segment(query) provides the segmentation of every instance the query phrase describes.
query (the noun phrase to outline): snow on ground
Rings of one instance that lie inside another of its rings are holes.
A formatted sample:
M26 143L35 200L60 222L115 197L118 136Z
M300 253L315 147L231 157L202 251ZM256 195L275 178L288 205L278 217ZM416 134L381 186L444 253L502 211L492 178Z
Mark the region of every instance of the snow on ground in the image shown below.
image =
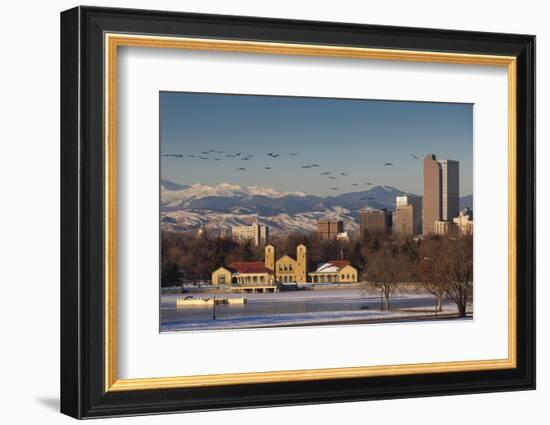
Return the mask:
M271 294L246 294L248 302L243 306L220 310L215 321L210 316L210 308L197 307L180 310L176 309L174 301L183 294L163 295L161 305L163 321L161 331L176 331L251 328L335 324L346 324L385 321L411 321L434 318L435 299L427 294L396 295L392 297L393 310L383 312L379 308L379 296L368 294L358 288L348 290L302 291L282 292ZM448 300L444 304L442 312L437 314L449 317L457 313L455 305ZM196 294L195 297L212 297L212 293ZM221 294L217 296L241 297L236 294Z
M199 320L195 321L189 320L174 321L169 323L163 323L160 330L164 332L177 331L227 329L259 328L266 327L298 326L332 324L359 323L363 321L396 320L404 320L409 319L414 322L415 318L428 316L427 310L420 310L416 312L395 310L390 311L370 310L365 310L361 311L335 312L322 312L291 314L281 314L265 316L254 316L223 318L215 321L211 320ZM457 310L448 305L441 314L455 314Z
M356 301L360 298L367 300L379 300L379 291L373 293L364 291L361 289L333 289L331 290L320 290L288 291L264 294L260 293L252 293L244 294L247 299L257 302L285 301L286 302L298 301L331 300L339 301L347 299ZM192 296L196 298L204 297L208 298L214 295L218 297L240 297L240 294L235 294L223 293L215 294L206 292L202 293L196 293L174 294L168 294L162 295L162 303L175 303L175 299L185 296ZM424 292L418 294L404 295L396 294L391 297L392 300L418 298L424 298L427 296Z

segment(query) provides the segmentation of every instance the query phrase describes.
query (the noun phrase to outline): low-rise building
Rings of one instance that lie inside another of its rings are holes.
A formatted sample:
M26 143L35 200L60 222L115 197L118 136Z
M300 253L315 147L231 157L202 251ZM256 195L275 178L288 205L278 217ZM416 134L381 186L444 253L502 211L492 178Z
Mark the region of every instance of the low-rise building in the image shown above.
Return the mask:
M473 235L473 225L472 214L471 210L467 209L462 209L459 213L459 215L453 219L453 223L457 228L460 233L464 235Z
M319 264L315 270L315 271L309 273L310 283L352 283L357 282L358 273L356 269L351 265L349 261L341 260L336 260L325 263Z
M435 221L434 226L434 233L438 235L448 235L451 229L452 223L448 221Z
M345 241L349 241L350 239L350 237L347 231L343 231L345 232L338 233L336 236L336 240Z
M213 285L220 286L228 286L236 290L249 289L254 292L261 289L262 292L273 292L272 287L279 285L295 283L346 283L357 282L358 272L348 261L342 260L331 261L318 266L312 271L308 271L307 249L305 245L301 244L296 247L296 257L286 254L277 259L274 245L268 244L264 250L264 261L242 262L235 262L219 268L212 272L211 280Z

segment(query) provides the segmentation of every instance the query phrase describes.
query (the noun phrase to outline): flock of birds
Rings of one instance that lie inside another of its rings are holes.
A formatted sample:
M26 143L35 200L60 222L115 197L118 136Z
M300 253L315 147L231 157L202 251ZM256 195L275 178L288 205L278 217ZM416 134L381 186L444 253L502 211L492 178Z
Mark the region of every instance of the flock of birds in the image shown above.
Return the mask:
M169 153L161 154L163 157L199 159L205 161L209 160L216 161L220 161L224 159L234 159L244 161L249 161L253 158L255 158L255 154L247 153L242 151L234 153L227 153L222 150L211 149L203 151L198 154L173 154ZM335 182L339 176L347 176L349 173L343 172L321 171L320 176L326 177L331 182ZM268 152L264 154L271 159L275 159L286 156L295 157L296 153L292 152L284 154L273 152ZM319 168L321 164L315 163L301 164L301 169L306 169ZM248 169L244 167L239 167L234 170L237 172L246 172ZM376 199L373 197L361 197L360 200L368 201ZM387 167L393 166L393 162L385 162L382 166ZM337 191L341 189L336 186L332 186L328 188L333 191ZM263 169L267 171L272 170L273 166L264 166ZM421 159L414 154L409 155L417 161ZM368 186L372 186L373 182L365 182L364 185ZM351 186L357 187L361 185L358 183L351 183Z

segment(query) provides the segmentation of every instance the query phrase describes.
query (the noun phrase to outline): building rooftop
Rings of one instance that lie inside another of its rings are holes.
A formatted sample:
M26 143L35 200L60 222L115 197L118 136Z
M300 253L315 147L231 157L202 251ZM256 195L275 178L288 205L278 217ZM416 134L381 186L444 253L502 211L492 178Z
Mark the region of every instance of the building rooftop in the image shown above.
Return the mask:
M326 263L323 263L317 266L316 272L319 273L323 272L332 273L338 272L338 271L347 266L350 265L350 262L346 260L333 260Z
M227 268L232 272L243 273L265 273L274 274L273 270L269 269L265 267L265 263L262 261L258 261L256 262L236 262L229 264Z

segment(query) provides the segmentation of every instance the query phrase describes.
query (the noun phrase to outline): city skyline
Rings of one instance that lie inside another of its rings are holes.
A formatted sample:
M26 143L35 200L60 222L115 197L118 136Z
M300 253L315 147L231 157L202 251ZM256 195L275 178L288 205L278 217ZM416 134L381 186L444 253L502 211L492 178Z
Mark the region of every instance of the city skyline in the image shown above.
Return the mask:
M161 178L189 185L199 183L214 186L224 182L245 186L268 186L284 192L303 192L310 195L325 196L362 191L378 185L393 186L403 191L423 195L423 176L422 157L434 151L438 158L460 161L460 196L472 195L472 104L462 104L266 96L160 92L160 121L161 155L183 155L161 157Z

